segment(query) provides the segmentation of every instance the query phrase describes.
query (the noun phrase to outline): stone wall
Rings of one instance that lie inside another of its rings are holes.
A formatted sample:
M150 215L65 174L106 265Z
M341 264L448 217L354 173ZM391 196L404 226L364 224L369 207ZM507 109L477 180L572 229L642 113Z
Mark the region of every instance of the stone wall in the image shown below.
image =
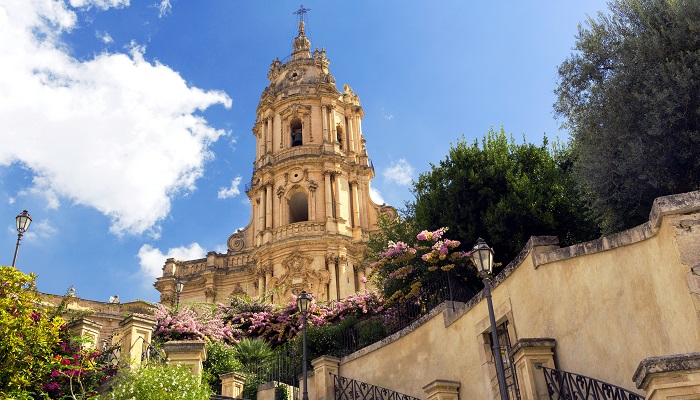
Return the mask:
M561 249L554 237L533 237L522 252L494 281L493 300L498 323L507 321L511 344L530 338L551 338L555 344L553 362L557 368L592 377L640 393L632 379L640 361L649 357L689 353L700 349L700 277L700 191L656 199L648 223L611 236ZM486 303L481 292L467 304L460 306L455 313L443 305L407 329L341 360L339 369L341 375L425 399L424 386L438 379L460 382L459 393L461 399L487 399L496 396L495 374L488 339L490 328Z

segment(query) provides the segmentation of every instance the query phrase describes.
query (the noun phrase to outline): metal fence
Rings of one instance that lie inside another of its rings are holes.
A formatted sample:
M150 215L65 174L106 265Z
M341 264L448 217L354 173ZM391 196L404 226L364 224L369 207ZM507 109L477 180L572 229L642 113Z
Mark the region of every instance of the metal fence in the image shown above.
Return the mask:
M302 356L294 351L294 347L288 349L276 352L274 356L267 360L254 366L251 370L248 380L253 384L257 385L262 383L275 382L276 387L284 386L287 392L280 396L276 393L276 397L297 399L299 390L299 377L302 371Z
M335 400L419 400L419 399L391 390L352 379L344 377L338 376L332 374L334 381L334 394Z
M343 356L356 351L403 329L432 310L444 301L455 301L466 302L474 296L474 292L464 285L448 273L444 273L436 280L422 287L418 295L414 298L390 308L381 314L361 321L357 323L341 334L340 341Z
M567 400L571 399L584 400L644 400L644 396L632 392L623 388L585 376L576 374L570 372L548 368L540 366L544 373L550 400Z

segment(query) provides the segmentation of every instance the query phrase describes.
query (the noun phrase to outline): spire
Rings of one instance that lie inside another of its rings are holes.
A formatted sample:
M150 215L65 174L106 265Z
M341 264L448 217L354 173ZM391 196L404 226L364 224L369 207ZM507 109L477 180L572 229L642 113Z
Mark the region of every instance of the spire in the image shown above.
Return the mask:
M299 20L299 27L298 36L295 38L293 43L294 51L292 55L294 60L311 57L310 50L311 45L309 39L305 35L305 25L306 13L311 9L305 8L302 4L299 9L292 13L298 16Z

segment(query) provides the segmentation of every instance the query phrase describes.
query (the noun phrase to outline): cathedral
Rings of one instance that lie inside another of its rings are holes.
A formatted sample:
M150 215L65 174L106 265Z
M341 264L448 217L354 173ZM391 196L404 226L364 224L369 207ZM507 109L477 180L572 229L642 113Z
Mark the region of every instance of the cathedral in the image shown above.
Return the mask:
M227 253L208 252L206 258L193 260L166 259L163 274L154 284L164 305L178 302L177 283L182 282L179 302L211 302L224 301L233 296L265 296L267 300L280 304L286 303L303 290L314 294L318 301L336 300L368 288L367 267L362 264L363 249L370 232L376 228L378 214L396 215L396 210L389 206L375 204L370 198L370 181L374 176L374 169L367 153L361 122L364 114L357 94L346 83L341 93L336 87L324 49L312 51L302 17L291 55L283 60L274 59L268 73L269 85L263 90L257 109L257 117L252 131L256 140L253 176L246 190L253 210L250 224L229 236Z

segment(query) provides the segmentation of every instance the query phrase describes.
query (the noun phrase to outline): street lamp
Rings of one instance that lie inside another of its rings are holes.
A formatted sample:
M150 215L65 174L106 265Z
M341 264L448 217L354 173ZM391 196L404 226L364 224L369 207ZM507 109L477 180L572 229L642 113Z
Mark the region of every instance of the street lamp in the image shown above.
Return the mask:
M32 220L27 210L23 210L23 212L16 216L16 225L18 233L18 237L14 254L12 265L12 267L15 267L18 251L20 244L21 238L28 228Z
M499 384L500 396L502 400L509 400L506 384L504 369L500 345L498 338L497 329L491 295L491 281L489 277L492 272L494 252L486 243L482 238L479 238L472 250L471 258L477 269L479 276L483 279L485 294L487 300L491 329L491 336L492 346L496 367L497 376Z
M307 383L307 365L306 342L306 317L311 301L311 296L304 291L303 290L296 300L299 312L302 314L302 338L303 354L302 358L303 388L303 393L302 400L308 400Z
M177 299L176 308L179 308L180 296L183 290L184 286L184 282L179 278L178 277L176 281L176 285Z

